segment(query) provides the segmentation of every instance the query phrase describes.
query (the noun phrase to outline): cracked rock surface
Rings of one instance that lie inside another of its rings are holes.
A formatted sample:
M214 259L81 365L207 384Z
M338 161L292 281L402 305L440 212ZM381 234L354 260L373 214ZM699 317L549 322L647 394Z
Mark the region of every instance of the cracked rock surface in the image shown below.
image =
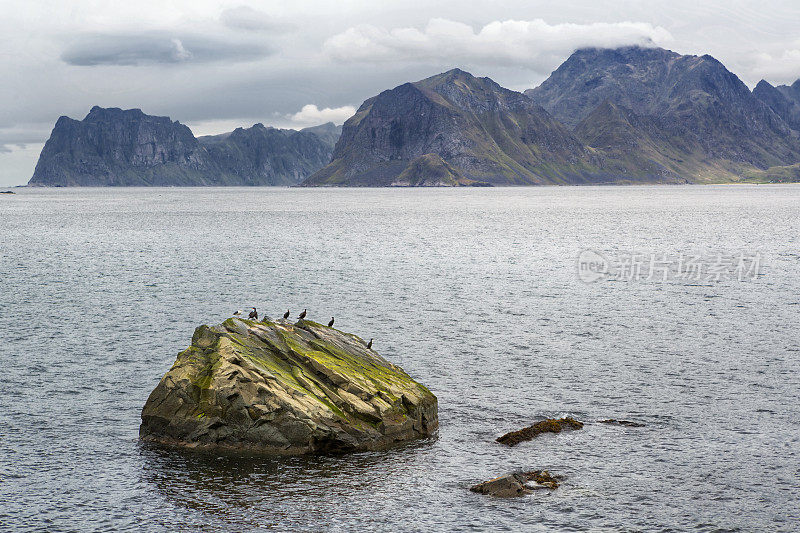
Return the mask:
M196 447L223 447L253 449L276 454L296 454L338 452L380 449L402 441L432 436L438 428L437 399L429 390L372 350L359 337L306 320L293 324L286 321L254 321L232 318L216 326L199 326L194 333L191 346L179 354L174 364L150 395L143 409L140 436L142 440Z

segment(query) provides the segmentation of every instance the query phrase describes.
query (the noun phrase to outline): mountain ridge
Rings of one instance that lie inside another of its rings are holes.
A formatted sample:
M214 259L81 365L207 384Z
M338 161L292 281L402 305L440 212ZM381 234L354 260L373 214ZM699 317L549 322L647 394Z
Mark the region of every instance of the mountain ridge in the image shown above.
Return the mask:
M756 86L753 91L754 96L764 102L768 107L785 121L789 127L796 132L800 132L800 80L797 80L792 86L783 85L775 87L765 80L761 80Z
M63 116L58 119L41 153L29 186L199 186L222 185L294 185L327 163L333 147L337 126L327 124L298 131L268 128L260 124L217 135L195 137L188 127L167 117L148 115L139 109L102 108L95 105L83 120Z
M800 160L800 147L789 125L719 61L709 55L684 55L658 48L623 47L616 49L583 49L575 52L539 86L524 92L582 137L574 128L607 100L640 117L639 122L648 124L649 132L638 132L645 137L658 140L657 158L673 171L695 182L734 180L746 171L793 164ZM624 149L624 138L619 145L605 148L618 152ZM592 139L583 138L590 146Z
M419 81L405 83L365 100L354 115L343 124L342 134L334 150L331 163L303 182L303 186L336 185L361 186L371 185L384 186L406 183L413 166L444 165L458 170L438 185L485 183L508 185L526 185L556 183L589 183L602 174L589 151L543 109L521 93L504 88L489 78L478 78L460 69L454 69Z
M752 91L733 73L711 55L683 55L663 48L630 46L617 48L587 48L574 51L542 84L523 93L504 88L488 77L478 77L458 68L385 90L365 100L340 128L330 123L299 130L282 130L258 124L217 135L195 137L186 126L167 117L146 116L141 110L93 108L82 122L61 116L43 150L30 185L283 185L320 186L436 186L667 183L715 183L800 180L800 82L774 87L763 79Z

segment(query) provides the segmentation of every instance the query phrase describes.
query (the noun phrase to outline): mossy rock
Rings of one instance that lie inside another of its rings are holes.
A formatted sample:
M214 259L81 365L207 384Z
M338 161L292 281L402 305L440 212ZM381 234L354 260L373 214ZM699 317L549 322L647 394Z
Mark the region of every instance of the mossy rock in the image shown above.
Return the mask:
M359 337L306 320L294 324L284 321L252 321L232 318L216 326L199 326L194 333L191 346L179 354L176 361L151 394L143 408L140 435L142 440L194 447L221 447L253 449L278 454L296 454L374 450L400 442L434 435L438 428L437 399L429 390L372 350Z

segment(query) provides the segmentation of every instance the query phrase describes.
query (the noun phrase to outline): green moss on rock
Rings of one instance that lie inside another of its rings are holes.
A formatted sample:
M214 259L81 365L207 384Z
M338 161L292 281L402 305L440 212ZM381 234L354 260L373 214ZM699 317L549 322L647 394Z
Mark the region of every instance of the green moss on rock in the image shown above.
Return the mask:
M150 396L142 412L141 439L193 446L224 446L256 448L271 452L288 454L375 449L401 441L434 435L438 427L437 402L434 395L399 368L366 347L366 343L358 337L310 321L290 322L253 321L231 318L217 326L199 326L194 333L191 346L179 354L175 363Z

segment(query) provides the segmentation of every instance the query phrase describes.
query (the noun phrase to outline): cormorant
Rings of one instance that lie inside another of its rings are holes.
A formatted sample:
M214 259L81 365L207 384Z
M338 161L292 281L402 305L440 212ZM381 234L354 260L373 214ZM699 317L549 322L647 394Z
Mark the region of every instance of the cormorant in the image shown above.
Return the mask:
M254 320L252 319L258 320L258 315L257 311L255 307L251 308L253 309L249 314L249 319Z
M334 318L333 316L328 324L328 327L332 327L334 324Z
M370 349L372 348L373 340L374 339L370 339L370 340L367 344L367 348Z
M306 317L307 311L305 308L304 310L301 314L300 312L299 319L304 319Z
M234 312L233 315L234 316L238 317L242 315L242 310L238 310Z
M289 317L290 313L291 312L287 309L288 310L284 313L283 318L286 319Z

